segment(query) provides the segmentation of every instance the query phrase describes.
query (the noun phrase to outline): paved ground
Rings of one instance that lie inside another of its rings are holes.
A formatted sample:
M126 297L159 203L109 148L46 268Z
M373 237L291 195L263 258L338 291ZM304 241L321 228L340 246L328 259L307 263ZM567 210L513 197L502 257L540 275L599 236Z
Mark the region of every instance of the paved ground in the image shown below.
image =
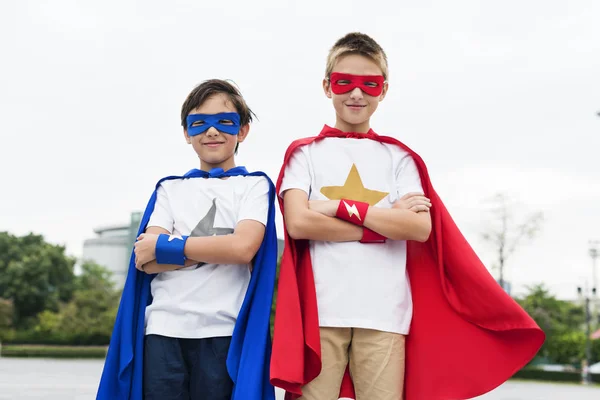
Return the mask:
M505 384L496 390L476 399L481 400L600 400L600 387L587 387L579 385L563 384L520 382L511 381Z
M0 358L0 400L42 399L49 400L93 400L102 368L102 361L96 360L59 360ZM577 385L551 384L545 384L525 382L509 382L491 393L478 398L478 400L600 400L600 387L585 387Z
M0 400L35 399L62 400L95 400L95 393L103 362L98 360L57 360L35 359L0 358Z

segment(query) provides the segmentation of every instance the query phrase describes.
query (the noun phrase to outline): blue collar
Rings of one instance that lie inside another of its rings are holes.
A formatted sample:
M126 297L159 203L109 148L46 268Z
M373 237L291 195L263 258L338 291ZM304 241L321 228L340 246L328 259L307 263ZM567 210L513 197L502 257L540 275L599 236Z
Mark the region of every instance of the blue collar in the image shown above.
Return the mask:
M247 169L243 166L238 166L225 171L221 168L212 168L209 172L197 169L193 169L187 172L183 177L192 177L215 178L219 178L235 176L242 175L247 175L248 173Z

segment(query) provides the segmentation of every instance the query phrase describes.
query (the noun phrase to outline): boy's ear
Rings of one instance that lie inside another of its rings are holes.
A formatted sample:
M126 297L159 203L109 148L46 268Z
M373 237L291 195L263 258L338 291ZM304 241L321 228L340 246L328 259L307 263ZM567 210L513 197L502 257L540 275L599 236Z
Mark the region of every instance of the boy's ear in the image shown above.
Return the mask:
M384 82L384 85L383 90L379 98L380 103L382 101L383 101L387 93L389 86L387 82Z
M187 130L185 127L183 130L185 139L188 144L191 144L191 139L187 132Z
M238 143L240 143L244 141L247 136L249 132L250 126L251 125L248 124L241 126L238 134Z
M324 77L322 84L324 92L327 97L331 99L332 97L332 96L329 79L325 78Z

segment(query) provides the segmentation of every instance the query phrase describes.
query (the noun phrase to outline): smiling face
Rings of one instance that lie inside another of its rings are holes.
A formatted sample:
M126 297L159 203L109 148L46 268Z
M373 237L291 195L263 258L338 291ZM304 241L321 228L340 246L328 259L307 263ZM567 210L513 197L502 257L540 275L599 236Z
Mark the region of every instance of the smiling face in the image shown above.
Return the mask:
M184 131L186 141L192 145L201 162L201 169L207 171L214 168L222 168L225 170L235 167L235 160L234 160L236 145L244 141L249 131L249 124L241 126L237 135L222 132L211 126L208 130L194 136L189 136L187 128ZM193 109L189 114L205 114L234 113L238 112L227 94L223 93L218 93L209 97L199 106ZM235 125L232 120L219 120L219 124L227 126ZM202 125L203 121L199 120L192 123L192 127Z
M366 79L362 83L365 87L372 88L379 84L383 85L380 95L373 96L366 93L359 86L345 93L339 93L341 90L334 90L340 94L336 94L332 89L332 83L338 88L351 83L349 80L339 80L333 82L326 78L323 82L323 86L326 96L332 99L336 115L336 121L335 128L339 129L345 132L352 132L365 133L369 131L370 127L370 118L376 110L379 104L385 97L388 87L387 83L382 83L378 81ZM383 72L376 62L369 58L359 54L349 54L339 58L333 68L332 73L347 74L357 76L382 76Z

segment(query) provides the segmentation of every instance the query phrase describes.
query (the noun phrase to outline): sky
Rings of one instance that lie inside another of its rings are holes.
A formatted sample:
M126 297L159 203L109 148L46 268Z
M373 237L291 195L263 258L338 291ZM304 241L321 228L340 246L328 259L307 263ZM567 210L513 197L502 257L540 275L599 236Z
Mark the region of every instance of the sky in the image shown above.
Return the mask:
M130 213L144 208L156 181L163 176L180 174L199 165L195 153L184 141L179 119L181 104L194 86L208 78L233 79L258 117L236 161L252 170L263 170L276 180L286 148L293 139L317 134L324 124L335 124L334 110L320 88L328 50L338 38L353 30L371 35L387 52L390 67L389 92L370 122L376 132L398 138L424 158L434 186L465 236L487 267L494 263L496 249L480 238L494 221L488 199L501 192L514 202L511 211L517 222L536 212L544 212L544 222L536 238L523 244L508 260L505 273L518 295L534 284L543 283L559 298L576 298L576 287L592 280L592 261L588 254L590 240L600 240L600 98L600 2L593 0L552 1L371 1L196 1L68 0L40 1L7 0L0 2L0 46L3 60L0 67L0 230L20 235L35 231L50 242L66 246L68 255L81 256L84 239L94 237L94 228L128 222Z

